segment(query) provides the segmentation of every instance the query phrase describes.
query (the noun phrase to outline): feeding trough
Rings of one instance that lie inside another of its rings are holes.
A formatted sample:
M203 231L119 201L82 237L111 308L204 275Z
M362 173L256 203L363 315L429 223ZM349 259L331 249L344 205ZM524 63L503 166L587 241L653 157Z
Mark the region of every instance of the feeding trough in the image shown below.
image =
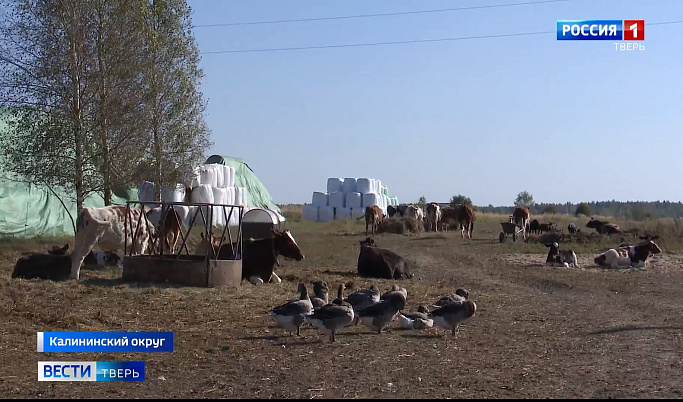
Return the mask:
M152 225L157 229L150 255L133 255L133 247L124 247L123 272L122 277L123 281L152 282L166 282L189 286L209 287L228 286L240 286L242 274L242 225L244 207L235 205L176 202L143 202L149 207L154 206L153 210L141 215L137 222L131 221L129 210L135 208L143 208L143 203L139 201L128 201L127 206L126 237L130 229L134 244L143 225ZM217 248L211 245L201 254L197 255L188 245L190 234L202 233L206 239L211 231L220 242ZM161 235L168 232L175 222L179 229L176 251L168 248ZM219 251L221 246L232 248L231 259L220 259ZM170 219L159 219L169 215Z

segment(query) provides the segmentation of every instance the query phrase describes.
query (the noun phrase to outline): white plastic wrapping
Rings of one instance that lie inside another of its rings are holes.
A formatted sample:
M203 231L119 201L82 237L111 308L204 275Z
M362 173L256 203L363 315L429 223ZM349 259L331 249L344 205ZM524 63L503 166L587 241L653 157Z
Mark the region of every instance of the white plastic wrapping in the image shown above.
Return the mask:
M242 200L243 204L241 204L245 207L248 207L249 203L248 190L246 187L242 187ZM245 208L244 212L246 213L247 210Z
M378 205L378 207L380 202L380 198L377 193L371 192L373 193L367 193L363 194L362 206L363 208L368 207L374 205Z
M356 192L357 179L355 178L345 178L343 182L343 192L346 193L352 192Z
M225 188L214 187L212 188L213 196L213 203L216 204L225 204L227 199L227 189Z
M365 209L363 208L352 208L351 211L351 218L353 219L357 219L361 218L365 216Z
M318 222L330 222L334 220L334 208L329 206L320 206L322 207L317 207L319 208L318 215Z
M213 225L220 226L225 226L225 219L223 211L223 207L219 206L214 206L213 209Z
M184 206L176 205L172 208L174 208L178 215L180 219L182 224L187 227L187 222L189 214L189 206Z
M318 215L319 207L314 205L312 205L306 204L302 206L302 216L304 220L306 220L316 222L318 221Z
M362 194L357 192L350 192L345 194L345 207L348 208L355 208L357 209L362 207Z
M371 179L365 178L358 178L356 182L356 189L355 191L362 194L372 192L372 186Z
M207 185L211 187L217 187L217 179L216 170L210 165L204 165L202 169L200 174L200 178L202 185Z
M328 204L328 206L335 208L344 207L345 197L343 192L331 192L333 193L329 193Z
M327 185L327 193L338 192L342 192L343 190L343 180L340 178L328 178Z
M207 185L203 184L193 190L191 196L191 202L196 203L208 203L213 204L214 202L213 195L213 191L211 187Z
M312 198L312 205L315 206L328 206L328 193L318 192L314 192Z
M345 220L349 220L351 217L351 209L349 208L345 208L341 207L343 208L335 208L335 220L340 221Z

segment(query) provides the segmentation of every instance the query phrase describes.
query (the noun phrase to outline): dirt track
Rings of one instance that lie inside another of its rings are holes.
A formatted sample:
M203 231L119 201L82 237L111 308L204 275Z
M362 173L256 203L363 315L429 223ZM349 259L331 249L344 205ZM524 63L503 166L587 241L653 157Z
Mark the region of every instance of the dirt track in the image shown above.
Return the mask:
M496 232L475 232L476 240L463 241L455 233L415 236L377 235L378 244L410 257L422 265L414 280L401 282L408 290L408 307L414 310L419 303L431 302L458 286L466 287L477 304L477 314L461 327L455 338L441 329L418 332L394 329L379 335L360 325L343 329L334 345L310 326L297 338L274 326L267 313L270 308L296 296L297 281L323 278L335 289L341 281L359 289L375 282L383 291L394 282L355 278L360 226L343 230L328 226L294 225L292 229L307 258L300 263L285 261L278 272L285 282L256 287L245 283L238 289L208 289L120 283L120 270L85 272L83 281L59 283L10 279L12 265L23 249L44 250L45 244L0 247L0 315L4 318L0 331L0 394L12 397L210 397L227 398L396 397L481 398L520 397L558 398L659 397L682 398L683 385L683 257L666 253L645 270L615 271L595 268L588 256L579 255L583 269L542 267L545 254L511 254L496 241ZM176 338L174 354L37 354L35 332L54 330L173 330ZM145 383L37 383L38 360L146 360Z

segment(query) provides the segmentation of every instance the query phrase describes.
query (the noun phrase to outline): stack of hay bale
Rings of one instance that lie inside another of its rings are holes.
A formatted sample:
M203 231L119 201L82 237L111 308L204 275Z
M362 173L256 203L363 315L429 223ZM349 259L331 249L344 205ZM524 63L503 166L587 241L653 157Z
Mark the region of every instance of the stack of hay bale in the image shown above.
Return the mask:
M193 203L217 204L243 206L245 213L248 199L247 189L235 186L235 169L229 166L218 164L205 164L195 169L191 185L193 189L189 199ZM228 216L228 224L236 227L239 223L238 209L233 209L225 208L225 215L222 207L214 206L212 224L225 226L226 222L226 216ZM161 200L165 202L182 202L186 200L185 185L178 184L172 189L162 185L161 192ZM145 202L154 201L155 184L150 182L143 182L138 193L139 200ZM183 220L187 225L194 215L197 207L177 206L175 208ZM201 212L195 221L195 225L203 225ZM204 216L208 218L209 206L201 208Z
M329 178L327 182L327 192L313 192L312 204L305 204L302 208L302 214L304 219L317 222L328 222L335 220L357 219L363 217L367 206L378 205L386 215L388 205L398 205L398 197L390 197L387 187L382 185L380 180L365 178Z

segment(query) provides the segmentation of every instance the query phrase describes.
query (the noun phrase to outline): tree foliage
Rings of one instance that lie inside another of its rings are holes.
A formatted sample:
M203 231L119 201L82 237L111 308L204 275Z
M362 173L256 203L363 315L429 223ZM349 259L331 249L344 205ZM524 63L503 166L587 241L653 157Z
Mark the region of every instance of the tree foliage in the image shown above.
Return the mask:
M468 204L472 205L472 201L470 198L463 195L457 195L451 197L450 204L451 207L455 207L458 205L464 204Z
M532 195L527 191L521 191L517 196L515 200L514 205L519 206L533 207L535 203Z
M592 212L590 206L586 203L579 203L574 214L577 217L581 215L588 216L592 215Z
M0 23L0 103L7 117L8 130L0 138L1 155L4 171L33 183L63 186L72 192L79 210L90 193L100 192L108 205L114 190L138 184L141 179L151 179L161 184L188 181L194 167L203 159L209 133L203 115L206 105L199 88L203 74L199 66L199 53L191 31L190 9L184 0L59 0L0 0L0 6L5 14Z

